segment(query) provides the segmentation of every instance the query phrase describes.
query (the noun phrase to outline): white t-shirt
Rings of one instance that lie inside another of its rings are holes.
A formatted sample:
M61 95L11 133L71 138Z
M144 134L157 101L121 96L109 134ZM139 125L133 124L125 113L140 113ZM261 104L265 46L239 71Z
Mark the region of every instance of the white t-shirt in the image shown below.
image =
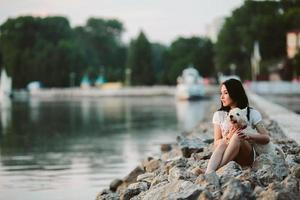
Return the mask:
M225 137L229 130L230 126L229 122L226 119L228 112L224 111L216 111L213 116L212 123L220 126L222 132L222 136ZM256 110L251 108L249 111L250 111L249 118L249 122L253 129L262 119L262 117L259 111Z

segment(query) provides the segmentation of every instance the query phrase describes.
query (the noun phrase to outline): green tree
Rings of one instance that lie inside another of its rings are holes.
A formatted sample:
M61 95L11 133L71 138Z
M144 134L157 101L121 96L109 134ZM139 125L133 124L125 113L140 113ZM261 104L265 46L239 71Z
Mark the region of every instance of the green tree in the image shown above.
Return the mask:
M150 43L143 32L140 32L140 33L136 40L132 40L129 47L128 54L127 63L126 65L128 69L131 69L131 84L134 85L153 85L155 82L155 77L153 64L152 57L151 45Z
M168 51L167 58L168 59L165 74L165 82L169 84L175 84L177 77L181 74L183 70L191 64L198 70L201 76L212 76L214 73L214 66L213 59L214 55L212 42L209 39L196 37L189 38L179 38L172 43Z
M75 69L78 64L79 53L75 44L73 35L68 20L63 17L56 17L36 18L29 16L15 18L13 19L8 19L0 28L1 33L0 37L1 47L1 51L3 55L3 63L8 72L8 74L12 76L14 88L23 88L31 81L41 81L45 86L54 87L61 87L68 86L69 80L69 73Z
M65 87L70 85L70 78L71 74L75 74L75 83L79 84L81 77L87 70L91 69L95 76L104 71L108 80L122 80L124 72L124 65L126 57L126 47L120 43L120 36L123 30L122 24L116 20L89 19L85 27L78 27L74 29L71 28L67 19L63 17L53 17L39 18L28 16L9 19L0 26L0 52L3 58L3 64L7 70L9 75L13 76L13 88L23 88L31 81L41 81L46 87Z
M163 76L166 65L166 59L167 47L161 44L157 43L153 43L151 44L152 56L152 62L154 67L155 75L155 79L157 84L164 84Z
M113 19L105 20L103 19L89 18L85 26L80 29L77 29L77 35L84 36L85 39L80 39L81 43L85 43L85 50L88 55L93 55L89 66L91 66L91 71L95 74L102 72L105 76L107 80L112 81L119 81L123 79L124 71L124 65L126 58L126 50L125 46L121 42L121 35L124 30L122 23L117 20Z
M233 11L232 15L226 19L225 23L219 34L215 49L216 53L216 63L219 71L225 73L229 73L229 68L230 64L235 64L237 67L237 73L243 78L250 78L250 58L253 51L254 42L258 40L260 47L260 51L262 58L266 60L271 59L282 59L285 55L285 35L286 31L283 19L283 12L279 2L273 1L253 1L247 0L241 7Z
M288 30L299 29L300 27L300 6L298 7L293 7L288 10L284 13L284 23L286 27L286 30L290 31Z

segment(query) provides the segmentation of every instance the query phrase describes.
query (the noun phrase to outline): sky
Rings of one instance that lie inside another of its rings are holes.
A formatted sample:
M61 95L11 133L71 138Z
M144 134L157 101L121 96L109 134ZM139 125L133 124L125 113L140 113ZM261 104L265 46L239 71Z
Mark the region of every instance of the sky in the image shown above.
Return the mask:
M0 0L0 24L4 23L9 18L13 18L26 15L41 16L43 17L57 15L67 17L72 27L84 25L89 17L96 17L108 19L114 18L122 22L125 28L125 31L122 36L122 40L126 43L131 39L136 38L141 30L145 33L150 42L159 42L165 44L169 44L178 37L204 36L207 32L207 27L217 19L229 16L233 10L239 7L243 4L243 0Z

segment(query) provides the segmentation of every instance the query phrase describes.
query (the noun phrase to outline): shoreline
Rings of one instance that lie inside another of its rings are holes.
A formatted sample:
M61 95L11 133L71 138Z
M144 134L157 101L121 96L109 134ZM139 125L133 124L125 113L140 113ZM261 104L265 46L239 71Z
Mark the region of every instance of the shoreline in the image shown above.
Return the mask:
M26 96L46 98L67 97L127 97L150 96L175 96L176 86L162 86L156 85L158 86L144 86L128 87L105 89L101 89L96 87L86 88L75 87L73 88L43 88L30 91L24 90L18 90L13 92L14 96ZM218 86L214 85L205 85L205 92L207 96L211 95L215 93Z
M108 189L105 189L99 193L96 199L131 199L135 200L146 199L236 199L244 198L249 199L297 199L299 194L300 168L300 150L299 141L295 141L288 133L286 128L272 116L272 110L277 109L281 110L281 106L274 107L274 105L252 93L247 93L252 106L259 110L263 116L263 121L271 136L272 142L280 146L286 155L285 159L279 158L273 158L268 155L261 155L257 157L252 167L242 167L233 161L224 166L211 174L196 176L191 171L196 167L205 168L212 152L213 133L211 123L212 116L218 105L216 98L212 98L210 105L199 125L196 126L193 131L186 135L177 137L177 144L161 144L161 154L159 158L146 158L123 179L117 179L112 181ZM267 108L265 104L270 105Z

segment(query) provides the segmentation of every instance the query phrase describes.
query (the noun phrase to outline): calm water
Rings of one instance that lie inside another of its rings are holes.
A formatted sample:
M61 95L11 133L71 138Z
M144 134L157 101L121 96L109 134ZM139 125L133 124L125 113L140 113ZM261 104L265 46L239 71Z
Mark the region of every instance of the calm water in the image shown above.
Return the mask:
M204 109L208 106L208 101L188 102L176 102L173 97L152 97L150 98L114 98L42 99L16 100L3 104L1 110L0 159L0 199L44 200L75 199L95 199L97 193L107 187L114 178L122 178L139 163L139 161L147 156L159 154L159 144L174 142L177 135L194 127L202 118Z

